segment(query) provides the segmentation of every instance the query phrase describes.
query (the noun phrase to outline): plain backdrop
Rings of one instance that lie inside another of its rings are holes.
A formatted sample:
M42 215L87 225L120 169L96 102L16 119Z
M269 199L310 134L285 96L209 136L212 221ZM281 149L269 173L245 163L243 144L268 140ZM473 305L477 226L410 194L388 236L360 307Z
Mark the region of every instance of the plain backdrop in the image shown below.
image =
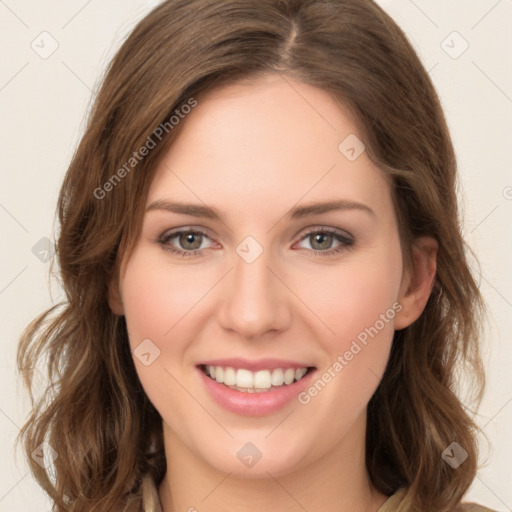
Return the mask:
M1 244L0 291L1 332L0 385L0 511L42 512L50 509L49 501L30 475L20 451L14 452L14 439L29 410L29 402L15 370L16 347L22 328L61 296L56 284L49 288L48 275L51 244L58 230L53 220L59 188L84 126L84 118L105 66L135 23L159 2L136 0L85 0L49 1L0 0L0 114L1 118L0 207ZM510 340L512 309L511 231L512 205L512 0L379 0L381 4L406 32L434 81L445 110L459 161L464 234L482 264L478 279L490 312L483 343L487 377L487 390L477 420L491 444L482 443L480 462L484 463L467 497L499 511L512 511L511 463L512 459L512 347Z

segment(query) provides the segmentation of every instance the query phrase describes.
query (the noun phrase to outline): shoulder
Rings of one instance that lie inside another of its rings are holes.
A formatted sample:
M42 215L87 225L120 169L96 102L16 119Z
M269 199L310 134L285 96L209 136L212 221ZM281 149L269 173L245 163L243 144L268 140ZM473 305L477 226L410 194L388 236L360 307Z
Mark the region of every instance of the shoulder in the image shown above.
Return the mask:
M453 512L497 512L493 510L483 506L473 503L462 503L462 504L458 506L456 510Z
M404 502L405 495L407 494L407 489L405 488L400 489L387 499L383 505L379 508L377 512L411 512ZM496 511L474 503L460 503L452 512L496 512Z

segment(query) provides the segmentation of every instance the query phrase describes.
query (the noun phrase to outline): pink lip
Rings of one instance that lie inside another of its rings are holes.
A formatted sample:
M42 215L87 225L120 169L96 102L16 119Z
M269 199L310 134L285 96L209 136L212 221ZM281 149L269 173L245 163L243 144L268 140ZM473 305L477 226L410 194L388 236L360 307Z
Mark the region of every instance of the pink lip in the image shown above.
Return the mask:
M274 390L258 393L248 393L235 390L217 382L206 375L200 367L195 367L209 394L216 403L227 410L240 415L251 416L262 416L273 413L283 408L297 397L299 393L303 391L309 386L316 371L312 371L297 382ZM225 366L216 361L216 365L221 366ZM295 367L306 367L297 365ZM283 366L277 366L278 369Z
M254 372L261 370L271 370L279 368L285 369L290 368L298 369L299 368L308 368L313 365L299 363L289 360L283 360L268 358L257 360L250 360L242 358L227 358L223 359L218 359L199 362L198 365L218 366L225 367L232 367L236 369L246 369Z

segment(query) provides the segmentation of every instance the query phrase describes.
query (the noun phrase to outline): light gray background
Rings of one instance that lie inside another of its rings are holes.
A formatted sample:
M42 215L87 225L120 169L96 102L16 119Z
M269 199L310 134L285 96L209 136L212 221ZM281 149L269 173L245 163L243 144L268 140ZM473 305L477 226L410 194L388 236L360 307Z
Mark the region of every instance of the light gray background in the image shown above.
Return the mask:
M0 110L1 114L0 215L1 234L0 301L2 341L0 364L0 510L35 512L50 510L48 501L28 472L26 462L13 451L13 441L29 410L29 403L15 372L15 354L19 334L26 324L60 297L58 286L52 285L52 298L48 284L49 265L40 249L37 258L32 249L44 236L54 240L57 228L53 223L58 190L83 128L83 121L91 96L108 61L134 24L158 2L137 0L87 0L48 1L0 0ZM509 265L512 252L510 221L512 217L512 0L379 0L381 4L406 32L419 53L438 90L447 116L458 158L461 177L465 237L476 252L482 266L481 289L491 310L484 343L488 383L478 422L491 444L482 443L481 462L487 462L475 480L468 497L500 511L512 511L512 489L510 485L512 453L512 345L510 341L512 310L512 272ZM58 47L53 54L40 56L57 43Z

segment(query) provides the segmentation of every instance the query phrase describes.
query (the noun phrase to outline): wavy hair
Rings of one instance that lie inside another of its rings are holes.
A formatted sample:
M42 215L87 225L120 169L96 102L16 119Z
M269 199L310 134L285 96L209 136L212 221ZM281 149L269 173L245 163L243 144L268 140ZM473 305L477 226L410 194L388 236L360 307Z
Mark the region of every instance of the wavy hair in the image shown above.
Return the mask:
M470 268L469 257L475 257L462 238L457 200L458 184L456 158L441 105L429 76L404 33L380 7L371 0L172 0L161 3L137 24L109 64L89 114L86 127L72 159L60 191L57 210L60 229L56 245L60 281L66 297L30 323L20 337L17 362L32 402L31 412L19 435L34 477L55 503L56 512L90 512L124 510L150 511L147 480L159 485L166 471L161 418L145 394L135 370L124 317L114 315L109 306L109 295L117 287L119 275L140 234L147 192L159 160L169 148L186 120L171 127L168 121L178 108L216 87L273 73L323 89L356 116L370 159L389 176L405 264L411 265L411 248L416 236L433 236L439 243L435 283L422 315L410 327L396 331L386 372L368 405L366 464L371 483L386 496L406 486L406 509L446 512L458 504L468 489L477 471L476 425L459 397L461 368L471 377L471 403L480 404L485 380L478 345L485 307ZM468 459L455 471L442 460L441 453L455 440L468 452ZM160 142L131 168L125 165L160 125L167 126ZM42 468L30 455L44 441L59 454L50 467ZM40 389L33 378L38 366L44 368L48 386Z

